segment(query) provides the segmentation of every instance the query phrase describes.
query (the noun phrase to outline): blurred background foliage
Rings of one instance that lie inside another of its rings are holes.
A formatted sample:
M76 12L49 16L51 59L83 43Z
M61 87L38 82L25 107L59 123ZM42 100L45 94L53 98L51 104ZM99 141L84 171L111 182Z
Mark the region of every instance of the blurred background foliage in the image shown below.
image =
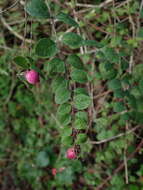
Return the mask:
M143 19L142 1L136 0L77 0L79 1L50 0L49 5L53 15L57 15L61 11L73 17L80 24L80 29L66 24L62 22L55 21L56 31L57 38L60 39L66 31L78 33L83 39L90 40L85 42L84 47L80 47L80 37L73 43L74 38L67 41L66 37L58 42L60 49L59 58L70 63L77 69L71 72L71 84L80 83L75 90L71 89L76 95L75 99L71 102L65 103L63 107L57 105L59 101L65 101L68 95L62 99L62 92L60 97L54 97L55 90L64 79L60 76L58 72L64 73L63 62L60 62L60 66L55 70L55 65L60 60L52 60L39 58L35 53L35 45L41 38L50 37L56 41L56 36L53 35L52 23L48 20L35 19L24 12L24 5L28 1L0 0L0 7L1 11L0 16L0 189L3 190L73 190L91 190L95 189L118 190L143 190L143 166L142 162L143 154L142 147L143 143L142 139L143 113L143 66L142 62L143 58ZM25 70L13 62L16 56L20 56L27 57L34 67L40 72L41 76L40 84L34 87L26 83L21 74ZM79 144L81 151L77 160L67 160L65 154L67 149L72 145L71 132L71 128L67 126L72 122L77 130L83 130L76 140L76 144ZM81 110L88 105L88 94L92 95L92 101L94 109L89 109L77 112L75 122L70 113L70 105L74 104L77 109ZM65 167L63 171L58 173L55 177L52 174L52 168L60 168ZM111 141L105 140L116 136L125 132L130 131L129 135L124 135ZM87 116L91 127L86 135L85 126L87 126ZM71 54L77 54L81 59L73 57L76 61L71 63ZM83 66L86 72L79 73ZM64 130L60 126L61 124L68 127ZM90 113L95 110L95 114L92 113L92 119ZM82 97L77 96L82 93ZM83 84L88 81L87 85ZM72 25L76 25L73 21ZM81 100L79 104L79 97Z

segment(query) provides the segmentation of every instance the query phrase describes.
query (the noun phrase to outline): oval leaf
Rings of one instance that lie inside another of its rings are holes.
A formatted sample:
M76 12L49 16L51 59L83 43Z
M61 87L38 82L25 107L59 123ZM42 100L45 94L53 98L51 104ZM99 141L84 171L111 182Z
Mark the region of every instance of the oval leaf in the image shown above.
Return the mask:
M74 27L79 27L78 23L70 16L69 15L62 12L60 13L55 17L58 19L58 20L64 22L66 24L70 25Z
M75 69L71 72L71 76L72 80L74 80L76 82L80 83L84 83L88 82L88 80L86 72L82 70L76 69Z
M44 1L45 0L32 0L30 1L26 4L26 5L25 9L28 14L34 17L41 19L45 19L50 18L50 15L47 7Z
M75 68L80 69L84 69L84 66L81 60L77 55L73 54L71 55L69 55L67 59L67 63L70 64Z
M46 57L48 58L54 56L57 52L57 48L55 42L48 38L42 38L44 39L40 39L36 46L35 51L36 54L41 57Z
M83 38L77 34L72 32L68 32L70 33L65 33L63 36L62 40L64 44L69 46L70 48L75 49L81 47L83 44Z
M18 56L13 59L16 64L21 67L25 69L29 69L29 63L27 58L20 56Z
M90 106L91 102L91 98L88 96L84 94L79 94L75 96L74 99L74 107L78 109L78 110L82 110L88 108Z

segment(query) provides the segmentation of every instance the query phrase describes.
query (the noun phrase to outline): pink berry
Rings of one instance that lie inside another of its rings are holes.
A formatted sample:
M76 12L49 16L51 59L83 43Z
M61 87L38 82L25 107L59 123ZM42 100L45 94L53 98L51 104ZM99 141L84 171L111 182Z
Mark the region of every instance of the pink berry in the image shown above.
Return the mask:
M76 159L77 157L76 153L74 148L69 148L67 151L66 155L68 159Z
M35 84L39 82L39 73L34 70L30 70L25 72L25 77L27 81L31 84Z
M58 169L54 168L52 170L52 174L54 177L57 173L57 170Z

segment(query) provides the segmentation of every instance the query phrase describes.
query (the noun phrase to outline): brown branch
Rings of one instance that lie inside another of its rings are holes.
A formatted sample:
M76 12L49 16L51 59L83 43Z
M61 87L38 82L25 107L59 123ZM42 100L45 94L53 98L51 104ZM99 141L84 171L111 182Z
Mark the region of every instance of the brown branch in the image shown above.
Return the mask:
M117 135L107 139L104 139L100 141L92 141L89 143L94 144L101 144L114 140L123 136L129 135L131 133L138 129L140 126L139 125L135 127L134 128L129 130L124 133L121 133Z
M104 188L103 187L109 182L107 181L110 181L114 175L121 171L124 167L124 160L119 166L113 173L112 175L106 178L103 182L103 183L100 184L96 189L96 190L100 190ZM133 158L135 154L137 154L143 146L143 140L141 140L141 141L138 145L134 152L130 154L127 158L127 161Z

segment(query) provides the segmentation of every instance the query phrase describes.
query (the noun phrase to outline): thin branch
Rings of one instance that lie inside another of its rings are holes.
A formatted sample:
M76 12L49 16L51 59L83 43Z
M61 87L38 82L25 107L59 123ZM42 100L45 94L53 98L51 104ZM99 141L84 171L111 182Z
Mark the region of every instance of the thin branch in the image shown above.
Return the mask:
M101 8L112 2L114 0L106 0L106 1L98 5L87 4L83 3L85 4L81 3L77 3L74 5L78 7L91 8ZM68 5L69 5L69 3L65 3Z
M4 26L15 36L19 39L23 41L25 40L25 42L30 43L34 43L34 41L29 39L24 39L24 37L23 36L19 34L15 31L13 29L5 20L1 15L0 17L1 21Z
M126 184L128 184L129 183L128 172L127 157L126 156L126 147L124 150L124 160L125 172L125 176Z
M16 0L11 6L5 9L0 11L0 14L7 12L9 9L13 8L17 5L20 0Z
M11 50L13 49L11 48L6 46L0 45L0 49Z
M142 0L140 5L140 9L139 11L141 14L141 11L143 7L143 0Z
M128 135L138 129L140 126L139 125L134 128L130 130L126 131L126 133L121 133L117 135L110 138L99 141L90 141L91 144L101 144L114 140L123 136Z

